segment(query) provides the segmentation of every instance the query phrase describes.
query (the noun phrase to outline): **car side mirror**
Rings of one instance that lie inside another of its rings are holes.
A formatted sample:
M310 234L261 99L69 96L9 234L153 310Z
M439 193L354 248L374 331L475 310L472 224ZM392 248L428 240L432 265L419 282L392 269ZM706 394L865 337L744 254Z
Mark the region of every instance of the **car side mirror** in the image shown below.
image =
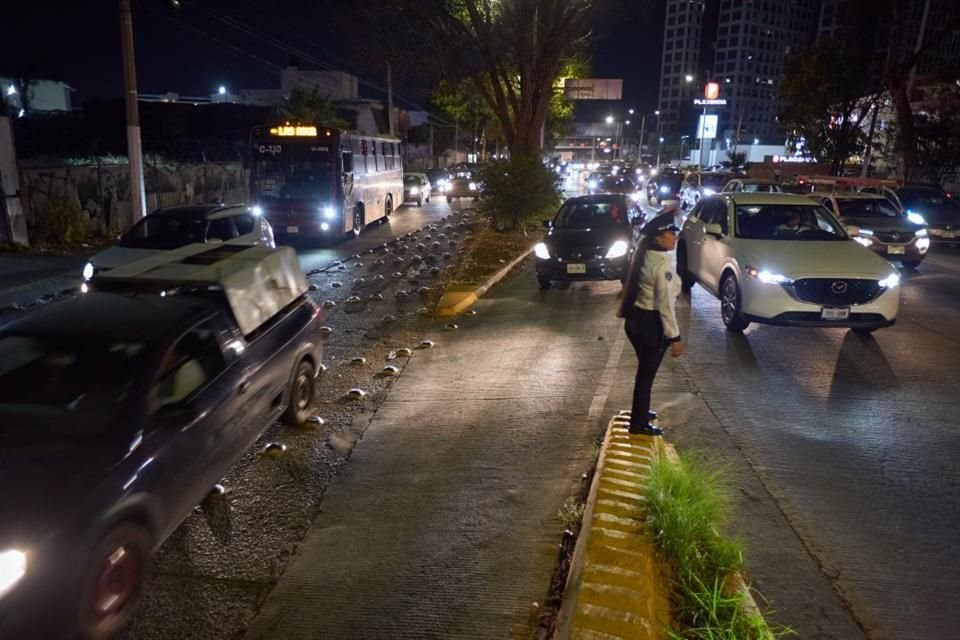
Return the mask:
M544 220L543 222L543 226L548 229L550 229L552 226L552 220Z
M859 236L860 232L860 228L854 225L849 225L845 227L847 232L850 237L855 237Z
M705 224L704 230L705 234L712 235L718 238L718 239L723 236L723 230L720 224L715 223Z

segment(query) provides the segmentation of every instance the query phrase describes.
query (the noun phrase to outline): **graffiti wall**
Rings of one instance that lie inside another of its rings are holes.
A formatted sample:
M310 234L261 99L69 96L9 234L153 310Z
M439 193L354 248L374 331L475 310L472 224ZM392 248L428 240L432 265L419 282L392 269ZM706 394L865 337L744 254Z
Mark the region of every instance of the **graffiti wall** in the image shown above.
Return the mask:
M32 224L37 214L49 199L67 199L81 209L91 222L92 227L103 233L116 233L124 231L132 224L132 208L130 202L130 182L128 164L103 164L21 169L21 198L28 224ZM148 211L180 204L225 203L243 203L247 197L248 173L239 162L191 164L171 164L146 160L144 172Z

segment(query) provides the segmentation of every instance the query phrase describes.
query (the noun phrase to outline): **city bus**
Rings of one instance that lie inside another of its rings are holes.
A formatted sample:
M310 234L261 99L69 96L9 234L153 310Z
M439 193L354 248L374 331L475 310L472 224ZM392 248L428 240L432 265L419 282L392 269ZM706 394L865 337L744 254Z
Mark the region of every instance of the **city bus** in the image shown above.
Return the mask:
M271 223L276 237L280 240L338 238L359 234L368 225L376 221L386 222L403 199L402 162L399 138L366 134L312 124L285 123L253 127L251 134L250 204Z

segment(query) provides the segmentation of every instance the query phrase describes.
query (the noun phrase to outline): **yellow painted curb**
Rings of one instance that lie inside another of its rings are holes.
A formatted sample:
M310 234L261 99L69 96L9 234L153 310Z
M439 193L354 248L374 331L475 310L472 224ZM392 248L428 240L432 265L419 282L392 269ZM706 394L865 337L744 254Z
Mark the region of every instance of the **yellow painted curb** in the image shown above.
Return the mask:
M657 640L668 638L667 629L670 623L670 607L668 586L658 561L653 540L647 531L645 506L642 491L650 465L660 453L657 438L627 433L628 419L618 415L609 422L583 518L583 523L568 577L554 638L558 639Z
M452 316L464 311L477 301L481 297L494 285L502 279L518 264L528 257L533 250L532 246L497 272L476 289L463 291L451 291L445 292L440 301L437 312L438 316Z

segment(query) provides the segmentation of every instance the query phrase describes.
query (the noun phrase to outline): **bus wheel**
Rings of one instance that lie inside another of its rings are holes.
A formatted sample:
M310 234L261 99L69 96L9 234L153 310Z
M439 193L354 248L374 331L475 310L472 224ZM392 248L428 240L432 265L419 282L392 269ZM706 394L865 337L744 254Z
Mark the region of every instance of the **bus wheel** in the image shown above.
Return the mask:
M391 216L393 212L392 198L387 198L385 205L384 212L384 217L381 222L384 223L388 223Z
M357 205L354 210L353 221L353 232L354 236L359 236L364 226L364 213L362 205Z

